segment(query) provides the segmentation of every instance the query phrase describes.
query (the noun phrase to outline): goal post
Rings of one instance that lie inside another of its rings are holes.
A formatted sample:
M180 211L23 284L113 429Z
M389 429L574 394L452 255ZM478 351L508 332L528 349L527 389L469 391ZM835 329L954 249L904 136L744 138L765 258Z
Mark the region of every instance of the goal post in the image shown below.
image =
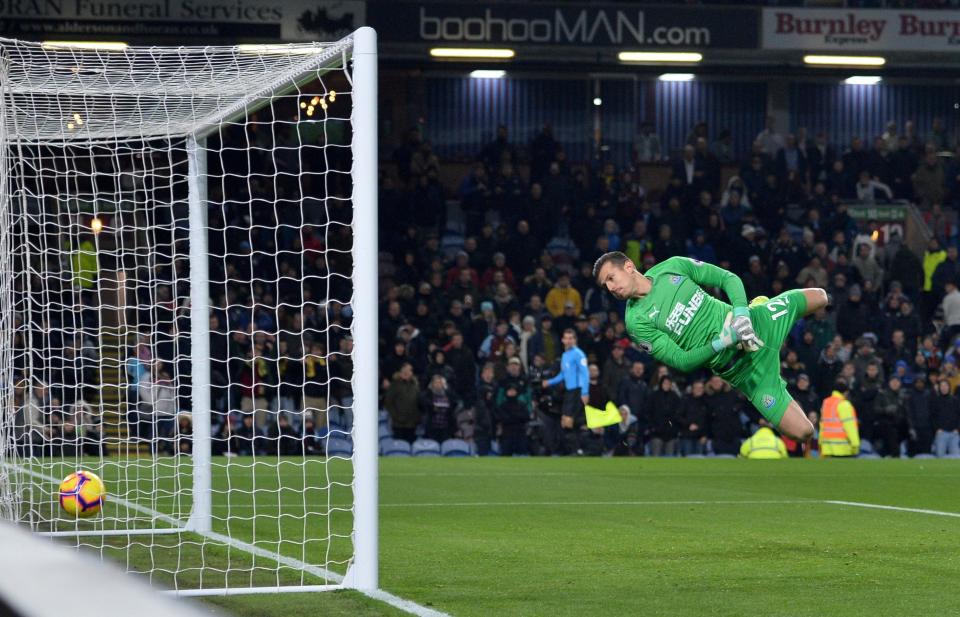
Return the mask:
M375 31L363 27L341 41L302 45L102 48L0 39L0 344L0 516L114 560L183 596L378 587L377 44ZM57 508L57 484L77 467L101 474L109 494L102 512L88 519L70 519Z
M378 589L378 476L378 390L378 306L377 291L379 250L378 245L377 99L377 43L375 30L363 27L355 34L354 52L353 91L363 93L362 99L356 96L353 111L353 147L356 161L373 161L372 165L354 165L352 171L354 197L356 240L354 244L354 280L371 281L370 285L355 285L353 333L356 365L367 369L355 374L354 418L355 426L354 467L354 536L355 556L344 585L363 590Z

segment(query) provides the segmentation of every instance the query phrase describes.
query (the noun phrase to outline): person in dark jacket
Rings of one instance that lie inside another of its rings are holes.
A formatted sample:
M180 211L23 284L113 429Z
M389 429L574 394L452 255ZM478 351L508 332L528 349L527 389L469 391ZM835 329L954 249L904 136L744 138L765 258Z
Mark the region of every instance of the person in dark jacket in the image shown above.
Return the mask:
M412 443L416 438L416 430L421 421L421 412L418 401L419 393L419 385L413 371L412 363L407 362L402 365L400 369L393 377L384 397L384 407L389 414L394 437L405 440Z
M488 362L481 368L479 383L476 389L477 394L474 403L474 415L475 419L474 430L474 441L477 453L480 457L490 454L492 440L494 435L494 424L493 419L497 386L495 379L494 364Z
M960 427L960 400L952 393L949 381L942 378L938 383L938 396L934 397L931 407L935 432L934 441L935 454L939 457L960 455L960 435L957 434Z
M648 431L647 408L647 403L649 395L649 389L644 378L645 366L642 361L634 361L631 365L629 374L622 379L619 385L615 401L618 407L626 407L629 414L633 415L636 419L634 430L637 436L637 441L634 447L636 455L643 455L644 449L644 434Z
M438 442L442 442L453 437L457 429L456 418L461 406L459 398L447 385L445 378L438 374L434 374L430 381L428 388L421 393L418 401L425 428L425 436Z
M923 453L930 454L933 437L933 429L931 408L933 398L926 386L926 379L915 379L914 387L907 399L907 421L909 434L908 453L912 456Z
M650 396L648 407L650 414L650 448L651 456L674 456L676 449L676 440L678 435L677 416L681 401L679 395L675 392L672 378L668 375L662 375L659 379L657 388Z
M532 417L531 387L522 374L522 365L520 359L515 356L508 360L506 376L499 383L496 396L495 419L499 428L501 456L528 455L527 426Z
M740 404L736 393L731 389L730 385L718 376L714 375L709 381L706 390L708 407L711 413L709 433L712 444L712 448L715 454L724 454L736 456L739 451L743 428L739 412Z
M707 434L707 426L709 411L705 394L705 385L703 379L697 379L691 385L689 395L682 399L678 415L680 442L680 455L685 456L692 454L702 455L706 453Z
M866 366L863 377L855 381L855 386L849 395L856 410L860 427L860 440L873 442L875 434L876 416L874 411L876 400L882 388L883 381L879 361L870 361Z
M475 395L475 385L477 377L477 367L474 357L474 352L465 345L463 334L458 331L452 335L449 345L444 348L446 352L446 362L454 371L459 392L466 401L472 401Z
M900 425L905 418L905 398L902 388L902 381L895 375L888 379L888 387L880 391L874 403L875 425L875 434L879 441L880 446L877 451L884 456L898 458L900 454Z

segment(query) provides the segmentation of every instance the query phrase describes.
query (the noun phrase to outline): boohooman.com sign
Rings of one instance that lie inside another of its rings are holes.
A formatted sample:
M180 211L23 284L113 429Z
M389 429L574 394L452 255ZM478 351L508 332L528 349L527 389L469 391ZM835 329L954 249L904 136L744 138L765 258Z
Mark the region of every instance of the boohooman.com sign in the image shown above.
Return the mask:
M784 49L846 51L905 51L960 52L960 11L873 10L839 9L771 9L763 9L762 22L762 46L766 49Z
M368 12L369 24L377 29L383 41L403 43L423 43L478 44L528 46L547 46L663 48L757 48L758 14L755 9L729 8L721 11L623 4L579 3L529 3L525 4L432 2L378 4L377 10Z

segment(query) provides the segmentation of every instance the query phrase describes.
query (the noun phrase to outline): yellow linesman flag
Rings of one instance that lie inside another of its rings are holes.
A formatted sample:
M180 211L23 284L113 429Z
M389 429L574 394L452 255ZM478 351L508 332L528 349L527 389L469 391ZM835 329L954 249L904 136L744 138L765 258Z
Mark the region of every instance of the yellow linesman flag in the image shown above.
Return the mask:
M613 402L608 401L604 410L586 404L585 408L587 427L591 429L598 428L620 423L621 419L620 411Z

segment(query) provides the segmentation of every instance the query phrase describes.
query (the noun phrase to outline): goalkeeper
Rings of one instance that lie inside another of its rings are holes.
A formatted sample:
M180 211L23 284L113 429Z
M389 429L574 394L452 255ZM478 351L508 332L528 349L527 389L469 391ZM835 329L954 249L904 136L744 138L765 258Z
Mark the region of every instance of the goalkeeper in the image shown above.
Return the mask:
M749 306L742 281L734 274L716 266L684 257L671 257L641 274L630 259L622 252L611 252L599 257L592 272L598 283L619 299L626 300L625 325L634 341L657 360L685 373L705 366L740 390L767 420L782 433L796 440L807 441L815 430L804 412L788 393L780 372L779 350L790 329L798 319L825 306L828 301L825 291L817 288L787 291L771 299ZM700 285L721 287L731 301L727 304L707 294Z

